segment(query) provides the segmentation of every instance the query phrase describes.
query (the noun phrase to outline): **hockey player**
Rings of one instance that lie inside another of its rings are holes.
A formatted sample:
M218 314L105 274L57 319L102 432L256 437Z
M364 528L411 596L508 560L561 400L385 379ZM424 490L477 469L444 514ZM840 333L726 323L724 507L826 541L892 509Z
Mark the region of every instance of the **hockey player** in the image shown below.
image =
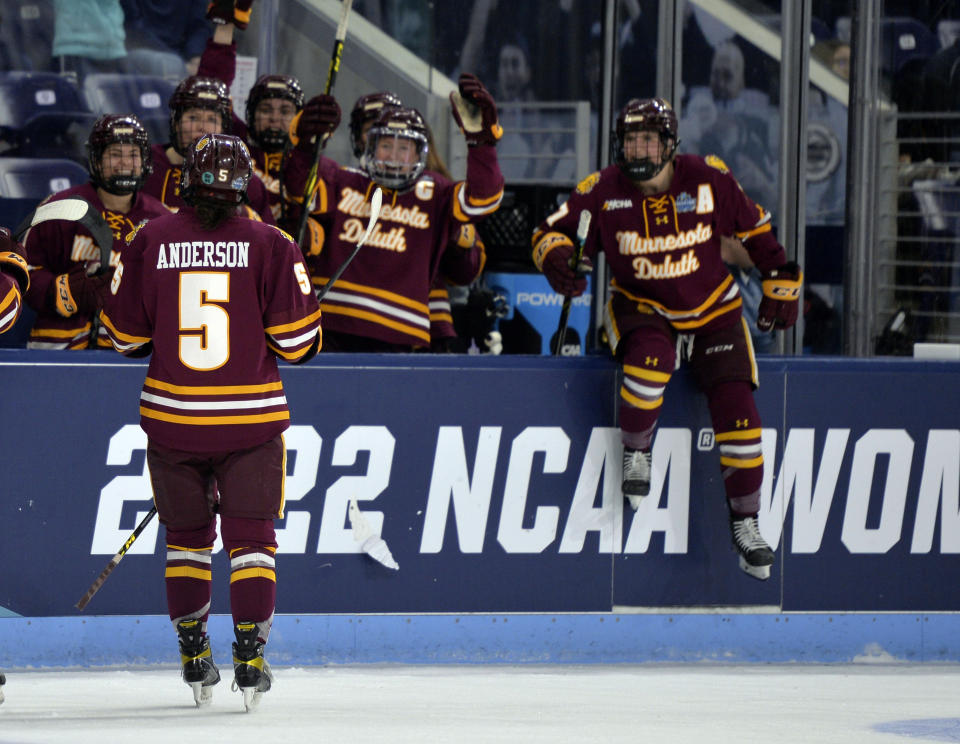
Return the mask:
M23 238L31 274L31 283L25 300L36 313L27 348L64 349L111 348L109 340L96 321L124 240L141 222L170 212L158 200L144 193L142 187L150 169L148 134L134 115L104 115L97 119L87 141L90 182L51 195L44 203L71 198L83 199L95 207L111 227L114 241L108 265L104 265L100 250L89 231L78 222L51 220L32 227Z
M17 323L23 304L23 296L26 292L30 283L29 271L23 247L12 238L8 229L0 227L0 334L9 330Z
M275 358L302 364L313 356L321 344L320 313L299 248L284 231L235 214L253 172L248 151L240 138L216 133L200 138L187 154L180 190L188 204L181 212L149 222L124 249L102 319L116 349L132 357L153 352L140 403L141 424L148 437L147 458L158 515L167 532L166 585L169 615L179 638L184 681L192 687L197 706L209 703L219 676L206 633L211 597L211 556L216 535L215 511L219 513L223 544L231 563L230 592L236 642L233 647L235 681L250 711L271 686L271 671L263 656L274 613L276 591L274 518L282 517L285 453L282 432L289 427L289 414Z
M758 323L763 329L791 327L796 320L803 274L772 235L769 212L753 202L742 190L723 162L714 156L677 155L677 117L669 103L660 98L629 101L617 118L615 164L585 178L561 207L540 224L533 237L533 259L555 290L568 297L583 294L592 259L603 250L612 276L604 326L612 349L623 366L619 420L624 448L622 491L635 510L650 490L653 433L670 376L682 359L689 362L699 387L705 392L719 449L733 538L741 568L754 578L767 579L775 556L760 534L757 522L763 467L760 418L752 394L758 383L750 334L741 316L741 294L721 258L721 236L737 235L762 274L764 298L760 306ZM581 264L573 267L577 226L583 210L592 215Z
M482 271L486 258L484 245L472 223L454 223L452 227L453 233L441 260L440 268L429 293L430 334L431 338L430 350L436 352L450 352L456 349L458 337L454 324L447 281L457 285L468 285L476 279ZM368 131L385 109L403 107L400 98L392 91L379 91L359 97L355 102L349 119L350 137L353 152L358 161L362 159L366 147ZM427 133L428 149L425 172L435 174L447 180L453 180L451 175L437 149L429 127L425 125Z
M319 290L346 260L360 236L364 219L369 213L369 195L377 185L385 191L385 204L372 237L325 298L327 344L334 351L410 351L430 348L429 292L443 253L458 226L481 218L497 209L504 189L494 146L501 134L494 100L476 77L466 74L460 77L459 92L451 95L453 114L468 142L467 179L456 183L425 170L428 150L427 130L420 114L412 108L385 108L369 130L360 170L352 168L323 171L313 201L313 213L327 237L321 254L308 256L313 282ZM293 151L285 177L288 194L302 194L310 159L300 149ZM291 140L299 140L296 117L291 125Z
M234 23L220 23L215 28L214 34L202 55L197 75L185 78L176 88L169 101L170 115L170 141L163 144L156 144L151 148L152 172L144 187L145 191L172 208L183 207L184 201L178 191L185 154L196 139L206 134L234 132L234 120L228 86L233 77L231 60L235 60L236 48L233 38ZM267 189L258 176L250 181L244 204L237 208L250 217L275 225ZM231 69L229 80L225 81L222 76L225 69Z

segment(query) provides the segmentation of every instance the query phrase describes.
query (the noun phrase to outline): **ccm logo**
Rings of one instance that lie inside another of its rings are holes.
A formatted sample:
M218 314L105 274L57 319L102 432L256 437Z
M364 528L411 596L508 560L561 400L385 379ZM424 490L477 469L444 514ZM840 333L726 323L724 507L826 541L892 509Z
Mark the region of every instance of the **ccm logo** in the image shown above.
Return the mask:
M715 346L709 348L704 351L705 355L729 351L733 350L733 344L725 344L721 345Z

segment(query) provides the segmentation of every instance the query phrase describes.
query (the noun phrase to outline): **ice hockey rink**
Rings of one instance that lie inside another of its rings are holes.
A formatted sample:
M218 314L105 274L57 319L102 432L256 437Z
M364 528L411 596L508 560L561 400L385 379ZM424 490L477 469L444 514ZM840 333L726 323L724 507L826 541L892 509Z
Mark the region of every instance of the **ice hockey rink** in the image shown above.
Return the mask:
M195 709L189 688L178 680L178 669L9 672L5 703L0 708L0 744L15 744L129 740L141 744L167 744L173 740L211 743L261 740L340 742L450 742L465 743L516 742L553 744L620 741L805 744L858 744L862 742L960 742L959 668L955 665L856 664L851 665L649 665L531 666L344 666L275 668L275 685L252 714L243 712L240 694L231 692L226 673L209 708Z

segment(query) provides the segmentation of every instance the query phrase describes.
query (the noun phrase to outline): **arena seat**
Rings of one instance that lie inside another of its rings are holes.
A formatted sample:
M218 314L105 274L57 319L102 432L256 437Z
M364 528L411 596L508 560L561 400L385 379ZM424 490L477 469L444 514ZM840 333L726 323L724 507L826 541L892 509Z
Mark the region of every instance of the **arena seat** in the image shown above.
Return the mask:
M71 159L49 159L6 157L0 157L0 197L19 199L44 199L52 193L85 183L90 179L87 170Z
M68 78L54 73L13 71L0 74L0 135L14 145L6 154L19 157L66 157L85 163L84 143L96 117L88 108L79 88Z
M163 142L168 138L169 122L168 102L175 89L175 84L161 77L143 75L100 73L88 75L84 82L84 93L90 109L97 114L113 113L118 114L132 113L137 116L148 130L152 143Z
M52 46L54 31L54 15L53 0L0 0L0 16L3 22L0 32L13 53L15 68L24 70L43 71L52 69Z

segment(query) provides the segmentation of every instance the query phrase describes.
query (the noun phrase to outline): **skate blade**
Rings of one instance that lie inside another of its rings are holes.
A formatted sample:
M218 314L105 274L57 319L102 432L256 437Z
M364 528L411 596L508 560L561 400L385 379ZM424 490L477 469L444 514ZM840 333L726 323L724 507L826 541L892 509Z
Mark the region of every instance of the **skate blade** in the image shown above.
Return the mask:
M642 495L628 495L627 498L631 506L634 511L638 511L641 505L644 501L646 497Z
M743 556L739 556L739 565L742 570L749 575L759 580L765 580L769 579L771 566L753 566L747 562Z
M189 683L193 693L195 703L198 708L209 706L212 701L212 686L203 687L201 682L196 682L192 683Z
M243 698L244 707L246 712L253 712L258 706L263 695L263 693L254 688L240 688Z

